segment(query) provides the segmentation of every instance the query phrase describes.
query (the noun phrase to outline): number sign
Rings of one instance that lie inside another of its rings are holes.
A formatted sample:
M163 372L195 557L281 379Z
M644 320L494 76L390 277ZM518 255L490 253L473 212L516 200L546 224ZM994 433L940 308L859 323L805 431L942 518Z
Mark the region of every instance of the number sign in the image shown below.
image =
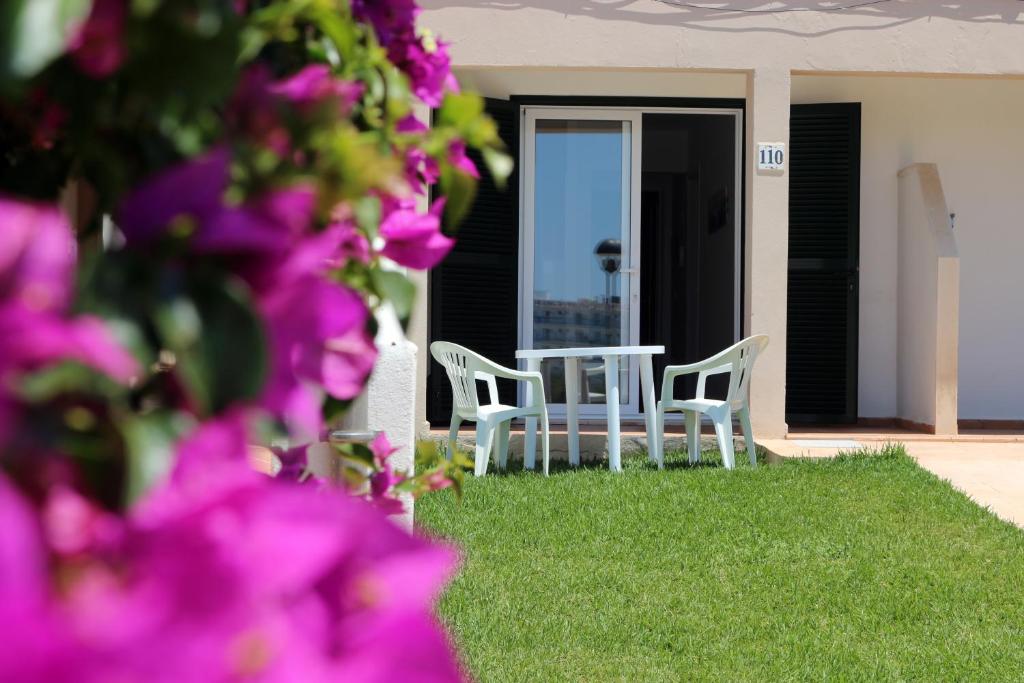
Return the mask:
M758 143L758 148L757 165L758 170L785 170L785 143Z

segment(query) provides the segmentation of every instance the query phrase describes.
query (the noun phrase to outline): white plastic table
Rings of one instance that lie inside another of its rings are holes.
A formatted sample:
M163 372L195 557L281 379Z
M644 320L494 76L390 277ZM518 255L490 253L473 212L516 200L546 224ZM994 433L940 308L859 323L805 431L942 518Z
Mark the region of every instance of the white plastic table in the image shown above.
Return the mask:
M526 360L527 370L538 371L542 360L546 358L564 358L568 442L570 464L576 465L580 463L578 412L579 375L578 370L579 359L587 357L602 357L605 365L605 386L606 392L609 469L618 472L622 470L620 449L619 358L635 355L640 357L641 385L645 411L649 456L653 458L656 450L651 440L661 438L656 432L656 400L653 377L652 355L665 353L665 346L626 346L622 347L605 347L520 350L516 351L516 358ZM524 464L527 469L535 468L537 418L531 417L526 420L524 447ZM528 387L527 401L532 398L532 388Z

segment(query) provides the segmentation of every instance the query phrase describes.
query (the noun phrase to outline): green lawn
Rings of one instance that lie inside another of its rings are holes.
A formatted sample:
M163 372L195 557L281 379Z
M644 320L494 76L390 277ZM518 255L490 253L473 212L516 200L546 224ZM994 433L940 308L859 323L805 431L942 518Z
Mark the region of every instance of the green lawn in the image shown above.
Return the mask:
M443 599L440 613L457 640L469 669L479 681L820 681L847 680L992 681L1024 680L1024 532L984 511L894 448L880 454L847 456L831 461L802 461L727 472L715 464L690 468L676 454L661 473L637 458L618 476L599 468L553 472L551 477L516 471L468 481L461 504L447 491L417 501L417 523L433 533L456 540L464 550L464 568Z

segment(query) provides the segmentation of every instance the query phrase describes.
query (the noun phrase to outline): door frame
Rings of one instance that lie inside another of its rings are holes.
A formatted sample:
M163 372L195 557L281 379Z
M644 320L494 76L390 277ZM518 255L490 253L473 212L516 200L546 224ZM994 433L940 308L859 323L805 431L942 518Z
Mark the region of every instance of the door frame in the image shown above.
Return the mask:
M520 103L519 168L519 245L518 348L533 349L533 285L534 217L533 174L535 162L535 123L539 113L545 118L605 120L627 120L631 121L630 206L630 270L629 276L630 306L630 344L639 344L640 300L642 293L640 283L640 211L642 168L643 114L656 113L732 116L734 120L735 160L733 219L735 228L734 243L734 339L742 338L745 234L745 109L743 100L680 100L676 98L642 98L517 96L511 99ZM637 419L643 415L639 397L639 359L631 356L629 366L629 402L621 407L621 417ZM581 417L602 415L605 409L603 405L580 406ZM549 404L551 416L565 416L565 404Z
M639 236L640 216L639 195L641 176L633 170L642 164L640 132L642 113L624 109L577 107L523 107L521 130L522 159L520 183L524 182L520 198L520 261L519 332L520 348L532 348L534 325L534 297L526 294L534 292L535 202L534 172L536 161L536 146L522 141L535 140L537 120L590 120L630 123L629 146L623 145L622 156L623 179L621 188L626 200L622 208L623 233L619 237L629 247L619 273L628 276L620 282L620 295L627 308L628 317L622 316L619 329L625 345L638 345L640 323L639 306ZM628 361L628 402L620 409L627 414L639 413L638 391L633 389L633 378L638 376L639 369L638 358L632 355ZM598 414L604 407L598 404L580 404L580 415Z

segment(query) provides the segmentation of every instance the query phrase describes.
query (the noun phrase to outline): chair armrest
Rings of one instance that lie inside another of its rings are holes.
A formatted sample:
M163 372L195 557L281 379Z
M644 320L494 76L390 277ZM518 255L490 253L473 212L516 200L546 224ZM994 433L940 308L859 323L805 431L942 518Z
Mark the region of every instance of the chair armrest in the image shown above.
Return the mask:
M696 392L696 398L704 398L705 394L706 380L708 376L726 373L730 373L732 369L732 364L726 364L713 368L699 371Z
M704 394L705 381L707 376L731 371L732 363L721 364L719 358L714 357L692 364L672 366L666 366L662 386L661 398L662 402L669 402L673 400L673 389L674 381L677 377L695 373L699 373L698 377L697 398L703 398Z
M544 403L543 379L539 371L521 371L510 369L492 362L484 358L476 358L476 364L475 373L484 375L483 379L488 380L488 386L491 393L493 403L497 403L497 392L494 378L499 377L529 383L533 388L533 395L535 403L539 398L541 404ZM486 379L487 375L491 379Z
M496 404L500 403L496 383L495 375L484 371L476 371L473 377L477 380L485 381L488 387L488 391L491 404Z

